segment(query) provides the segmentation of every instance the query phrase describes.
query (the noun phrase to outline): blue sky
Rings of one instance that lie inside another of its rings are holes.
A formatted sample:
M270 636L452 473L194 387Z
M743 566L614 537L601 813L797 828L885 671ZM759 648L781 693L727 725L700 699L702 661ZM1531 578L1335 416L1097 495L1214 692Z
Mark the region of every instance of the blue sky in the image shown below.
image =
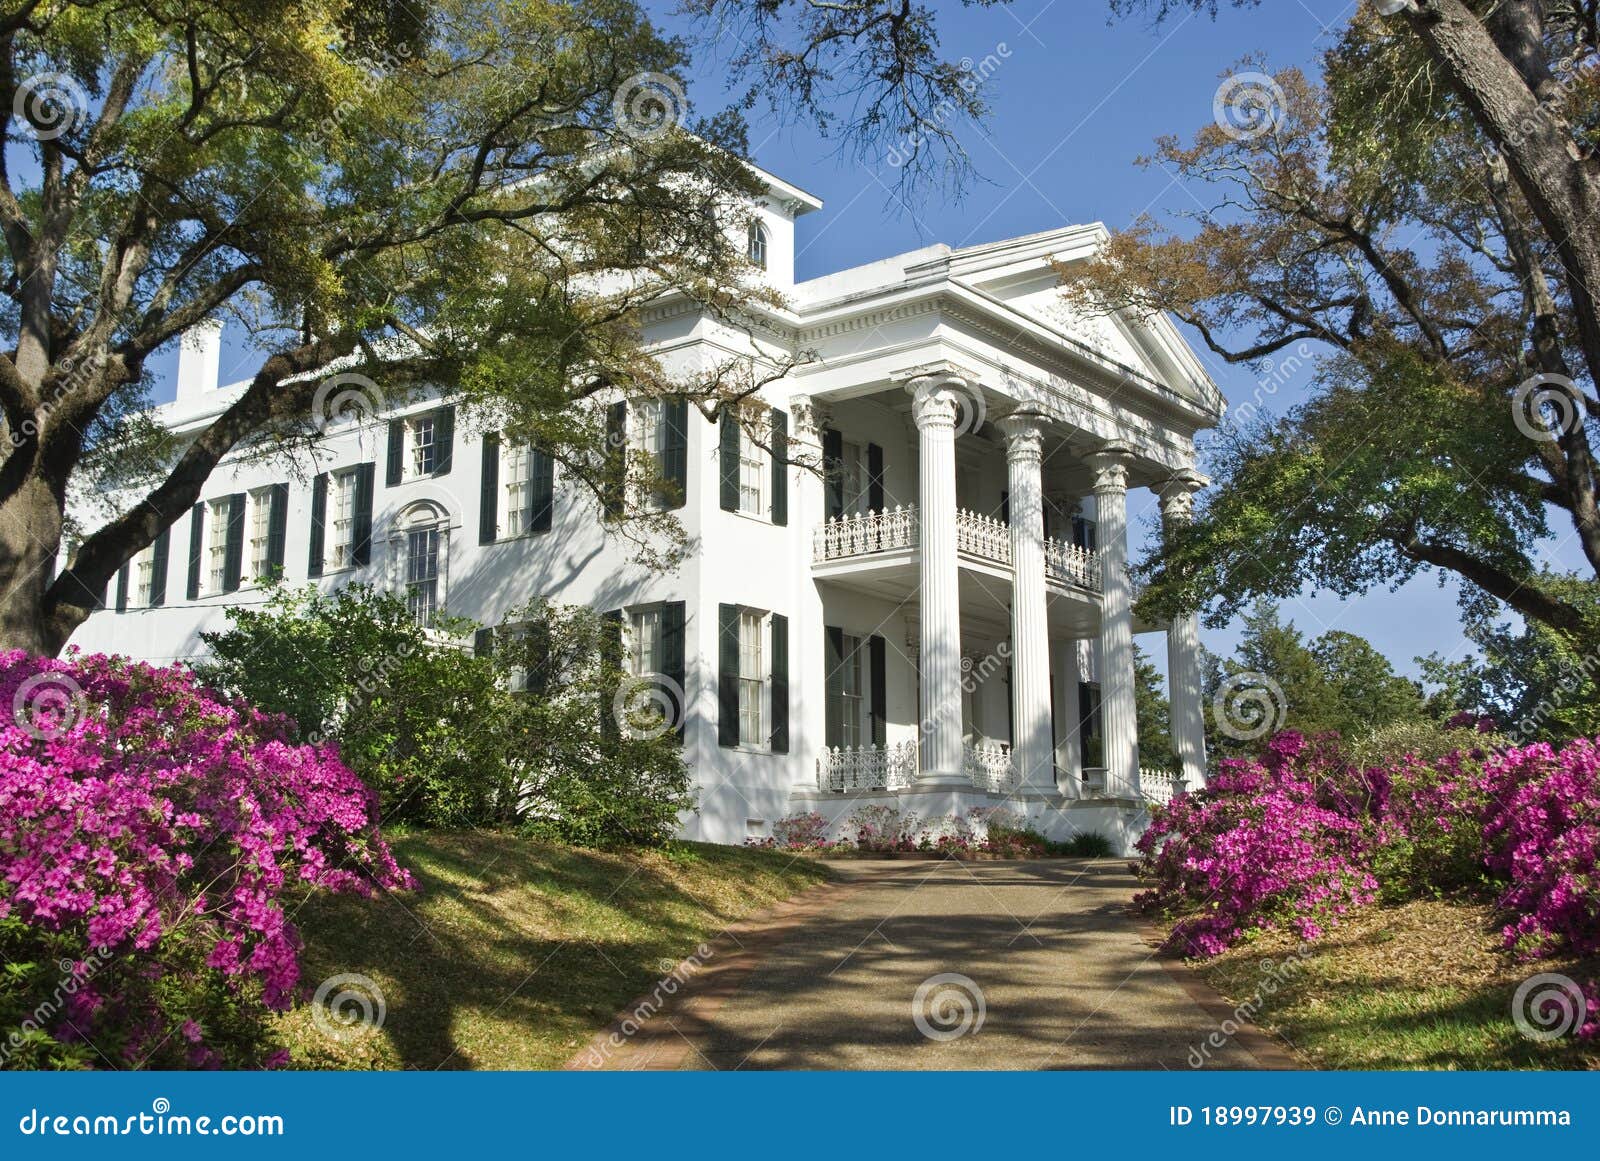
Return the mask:
M1008 7L986 8L940 3L942 50L948 58L997 59L984 93L993 110L987 123L952 125L981 174L959 199L930 194L907 206L890 197L897 176L889 161L864 166L839 155L836 142L819 138L809 125L779 124L755 112L751 137L756 162L824 199L824 210L800 219L796 274L807 278L935 242L964 246L1090 220L1123 227L1142 213L1178 212L1198 204L1171 172L1134 165L1161 133L1188 135L1209 119L1220 73L1247 55L1264 54L1271 68L1297 64L1311 69L1356 5L1348 0L1277 0L1256 9L1175 18L1158 29L1141 20L1110 24L1104 0L1022 0ZM1328 594L1304 594L1283 610L1309 637L1336 627L1365 635L1404 672L1415 672L1414 656L1463 650L1453 586L1441 589L1436 578L1422 577L1394 593L1380 590L1347 601ZM715 55L701 53L688 91L696 114L710 114L731 100ZM1257 391L1257 374L1227 365L1202 350L1202 359L1231 402L1246 400ZM1152 529L1155 498L1140 490L1131 504L1140 542ZM224 356L224 382L255 370L246 353L229 350ZM169 396L175 352L156 361L157 397ZM1203 633L1209 648L1228 653L1238 637L1231 629ZM1272 398L1268 408L1293 405L1302 385L1290 380ZM669 4L646 1L666 27L677 27ZM1160 638L1146 635L1139 640L1165 666ZM1575 559L1569 548L1551 547L1568 563Z

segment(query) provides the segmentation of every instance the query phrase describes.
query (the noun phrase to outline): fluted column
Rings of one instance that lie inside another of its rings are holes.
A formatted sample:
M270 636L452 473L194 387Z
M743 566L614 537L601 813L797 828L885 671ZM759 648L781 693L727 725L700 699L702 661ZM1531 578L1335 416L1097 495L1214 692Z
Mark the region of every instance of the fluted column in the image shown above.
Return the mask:
M1192 611L1174 618L1168 630L1168 672L1172 737L1186 786L1193 789L1203 786L1206 779L1203 691L1200 658L1198 615ZM1209 482L1204 476L1191 469L1174 475L1160 490L1164 532L1169 535L1173 529L1189 522L1192 516L1194 494Z
M827 671L824 643L826 615L821 587L811 581L815 532L824 519L826 508L821 473L804 469L791 476L789 519L792 527L802 530L797 539L799 555L793 574L799 580L793 598L790 650L794 687L802 694L792 702L790 750L794 784L809 789L816 787L816 761L826 747L826 705ZM821 429L826 419L825 408L807 396L792 400L793 428L789 451L792 461L819 467L822 459Z
M1099 655L1106 791L1109 797L1131 799L1139 796L1137 731L1135 707L1135 674L1132 634L1132 591L1128 568L1126 491L1131 454L1118 444L1087 456L1087 463L1095 473L1093 489L1096 500L1096 522L1102 582Z
M1037 413L1016 412L999 423L1007 438L1010 532L1013 579L1011 626L1013 723L1012 758L1020 789L1054 792L1054 756L1051 736L1050 669L1043 531L1042 447L1044 421Z
M912 394L919 449L920 586L920 650L922 705L920 779L929 782L947 784L965 780L962 758L962 700L960 654L959 566L957 556L955 426L958 407L957 383L948 374L914 378L906 385Z

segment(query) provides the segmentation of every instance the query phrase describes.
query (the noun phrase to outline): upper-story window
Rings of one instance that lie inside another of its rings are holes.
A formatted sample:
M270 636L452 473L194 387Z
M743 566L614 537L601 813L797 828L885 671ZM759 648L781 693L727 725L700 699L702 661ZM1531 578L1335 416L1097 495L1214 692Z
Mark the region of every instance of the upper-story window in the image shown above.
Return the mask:
M408 452L406 474L408 478L431 476L435 472L437 451L436 436L436 417L430 413L409 419L406 425L407 448Z
M431 504L423 503L412 506L397 519L392 541L398 557L400 583L410 614L422 625L430 625L444 602L445 566L448 549L448 526L442 512Z
M230 498L225 496L208 502L205 512L205 520L208 525L208 585L206 591L213 594L225 592L227 582L227 543L231 504Z
M629 653L630 671L636 678L657 674L663 671L661 623L662 609L658 606L634 610L630 615L629 634Z
M273 488L267 487L252 490L248 495L249 545L249 577L257 582L267 579L270 569L270 531L272 496Z
M765 516L764 499L764 488L769 470L765 453L748 431L740 428L740 496L739 511L749 514Z
M766 269L768 264L768 236L764 226L757 222L751 222L747 229L747 257L752 264L762 269Z
M532 449L525 444L507 443L501 445L502 469L505 494L505 535L515 537L527 531L530 524Z
M342 569L353 565L352 552L355 514L356 468L351 468L332 473L329 477L331 541L325 566L330 569Z
M155 548L153 544L143 549L133 558L135 569L135 584L134 603L140 607L151 607L154 590L155 568Z

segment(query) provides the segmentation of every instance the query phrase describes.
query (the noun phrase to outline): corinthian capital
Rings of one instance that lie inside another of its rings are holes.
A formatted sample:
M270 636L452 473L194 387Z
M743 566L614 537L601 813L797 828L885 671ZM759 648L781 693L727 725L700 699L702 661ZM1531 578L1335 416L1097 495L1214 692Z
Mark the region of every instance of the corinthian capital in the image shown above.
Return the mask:
M1158 489L1163 517L1168 523L1187 522L1192 518L1194 498L1199 491L1210 483L1208 478L1194 469L1182 469L1163 482Z
M1125 493L1128 486L1129 469L1133 460L1131 449L1121 443L1112 443L1086 456L1084 461L1094 474L1093 490L1096 495Z

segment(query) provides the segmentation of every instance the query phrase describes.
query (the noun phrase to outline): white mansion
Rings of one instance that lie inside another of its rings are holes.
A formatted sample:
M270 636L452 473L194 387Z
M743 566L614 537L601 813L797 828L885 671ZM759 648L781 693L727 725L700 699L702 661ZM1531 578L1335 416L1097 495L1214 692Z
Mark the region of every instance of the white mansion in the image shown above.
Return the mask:
M1106 236L1096 224L957 249L940 244L799 283L793 280L795 221L821 202L768 174L769 191L749 238L752 255L789 305L763 313L761 339L777 354L814 356L761 393L789 447L825 457L826 474L779 462L731 423L719 430L691 408L614 401L609 418L681 485L690 556L673 572L650 571L602 519L593 494L563 479L543 455L458 425L448 397L415 400L374 422L333 428L319 450L315 479L297 480L260 458L226 461L209 482L204 500L126 568L72 643L164 663L199 653L201 630L223 629L226 606L259 599L251 579L280 568L288 583L368 581L403 590L421 615L438 608L491 625L536 595L620 615L634 671L682 691L683 747L699 783L699 812L683 820L685 837L730 843L769 833L774 820L813 809L840 819L865 802L890 802L926 818L1005 804L1056 836L1097 829L1125 846L1142 827L1147 799L1170 794L1174 775L1141 768L1135 727L1133 633L1166 632L1180 778L1198 784L1205 766L1196 621L1145 626L1131 615L1126 491L1152 488L1168 521L1185 519L1196 488L1194 434L1219 421L1222 399L1170 322L1077 316L1063 302L1054 265L1088 257ZM207 327L184 338L175 399L157 414L177 434L203 429L244 387L218 385L220 331ZM646 316L647 335L668 359L709 362L750 351L750 338L681 303L664 301Z

